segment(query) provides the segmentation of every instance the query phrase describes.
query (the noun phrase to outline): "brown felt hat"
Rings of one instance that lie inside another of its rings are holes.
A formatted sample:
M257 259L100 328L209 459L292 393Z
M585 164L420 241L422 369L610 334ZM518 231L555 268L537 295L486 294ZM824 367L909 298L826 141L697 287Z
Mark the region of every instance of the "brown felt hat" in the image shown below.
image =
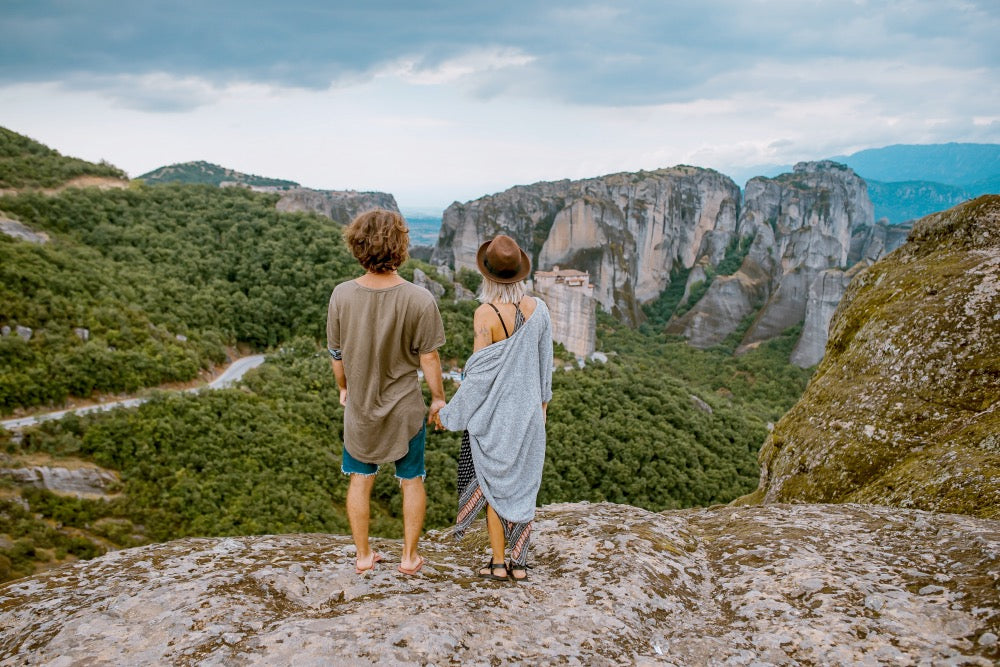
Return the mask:
M531 267L530 260L526 254L511 237L504 235L498 235L492 240L482 244L477 253L477 262L480 272L486 277L498 283L505 284L513 283L523 280L530 273Z

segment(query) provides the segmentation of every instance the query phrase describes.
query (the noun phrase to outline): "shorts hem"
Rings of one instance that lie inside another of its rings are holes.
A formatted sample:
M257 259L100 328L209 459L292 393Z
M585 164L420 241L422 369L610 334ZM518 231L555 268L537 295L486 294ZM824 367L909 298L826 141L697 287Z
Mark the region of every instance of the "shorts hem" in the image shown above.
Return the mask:
M369 473L365 473L345 470L342 466L341 471L343 474L348 476L353 475L358 475L364 477L375 477L378 473L378 469L374 472Z

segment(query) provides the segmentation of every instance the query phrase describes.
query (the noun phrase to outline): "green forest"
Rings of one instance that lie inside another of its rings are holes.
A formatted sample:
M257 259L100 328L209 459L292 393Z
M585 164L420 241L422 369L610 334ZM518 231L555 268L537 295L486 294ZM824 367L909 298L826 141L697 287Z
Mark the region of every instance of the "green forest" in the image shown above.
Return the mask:
M95 164L76 158L63 156L58 152L25 136L0 127L0 190L27 188L49 188L59 186L75 178L83 176L106 177L116 179L126 179L125 173L119 169L107 164Z
M91 557L103 551L181 537L300 532L348 532L343 506L347 480L340 472L342 413L323 340L327 300L334 286L361 273L342 240L340 225L318 215L277 213L273 195L199 185L136 185L122 190L68 189L52 196L28 190L0 197L0 214L48 234L51 242L35 245L0 234L0 325L31 328L30 339L11 334L0 338L0 415L61 405L68 397L135 392L169 382L193 380L237 350L268 352L268 359L236 388L195 394L152 390L152 399L138 408L45 422L18 435L0 430L0 469L33 460L89 462L119 473L122 482L109 499L80 499L22 487L0 477L0 579L15 578L66 559ZM732 354L738 336L711 350L697 350L661 332L667 304L662 301L648 324L633 330L602 313L598 322L598 345L609 357L608 363L556 369L549 415L547 456L539 504L584 500L628 503L654 510L724 503L757 487L757 454L768 428L801 395L810 374L787 363L795 330L738 358ZM428 528L448 527L454 517L459 433L428 434ZM440 303L448 340L441 353L447 364L461 365L471 352L473 301L454 302L454 287L444 281L446 292ZM393 476L384 474L376 480L372 533L389 537L400 536L401 499ZM411 260L400 272L409 279L418 266L433 279L440 279L433 267ZM475 287L475 275L461 275L466 287Z

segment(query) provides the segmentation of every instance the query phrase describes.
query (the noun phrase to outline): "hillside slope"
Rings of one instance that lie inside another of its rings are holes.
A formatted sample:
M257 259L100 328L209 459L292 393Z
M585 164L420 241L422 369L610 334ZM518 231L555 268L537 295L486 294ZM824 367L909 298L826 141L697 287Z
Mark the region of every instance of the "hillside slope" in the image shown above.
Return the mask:
M277 189L278 190L299 187L297 182L246 174L204 161L190 161L161 167L136 177L149 185L169 183L202 184L220 186L224 184Z
M123 171L109 164L94 164L78 158L63 156L59 152L29 138L0 126L0 193L32 188L53 188L64 184L72 180L87 177L127 182L126 176Z
M776 426L761 451L761 487L743 502L868 502L988 517L1000 517L1000 196L985 196L917 222L906 244L853 280L832 321L826 355L802 398Z
M376 208L398 211L398 207L392 194L380 192L360 192L352 190L319 190L301 187L297 182L246 174L204 161L196 161L160 167L137 178L150 186L170 183L211 185L217 187L243 187L259 191L280 193L280 197L276 204L277 210L287 212L315 212L345 225L362 212Z
M101 185L119 170L70 158L18 134L3 130L0 142L8 157L0 157L0 168L17 168L17 177L0 183L25 186L0 192L0 414L41 405L60 405L69 397L87 398L94 392L129 392L167 382L186 381L225 358L227 346L245 345L263 348L301 334L320 336L328 295L336 283L358 272L341 238L339 226L316 215L276 211L278 196L233 188L172 184L150 187L139 184L106 190ZM90 183L99 187L63 187L69 185Z

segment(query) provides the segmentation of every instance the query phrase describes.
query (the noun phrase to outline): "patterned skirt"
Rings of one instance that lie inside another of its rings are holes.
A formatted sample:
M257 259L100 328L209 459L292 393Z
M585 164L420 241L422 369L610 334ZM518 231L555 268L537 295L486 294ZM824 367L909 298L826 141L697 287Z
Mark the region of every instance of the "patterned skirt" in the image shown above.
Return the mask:
M481 490L475 471L468 431L463 432L458 468L458 511L454 533L456 537L461 538L480 511L486 507L486 500ZM504 531L505 541L510 553L510 560L520 565L526 565L530 543L533 522L517 523L504 520L501 516L501 521Z

